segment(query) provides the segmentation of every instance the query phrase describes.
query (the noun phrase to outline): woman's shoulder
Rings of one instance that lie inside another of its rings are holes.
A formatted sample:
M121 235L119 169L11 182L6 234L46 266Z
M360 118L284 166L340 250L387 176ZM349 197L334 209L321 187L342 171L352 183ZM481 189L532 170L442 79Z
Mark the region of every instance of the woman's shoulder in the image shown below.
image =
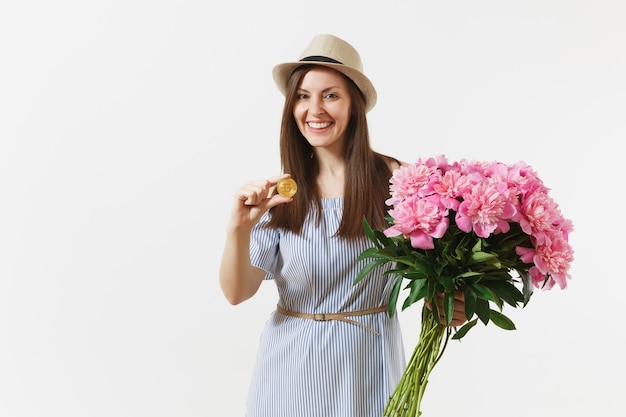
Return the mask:
M395 165L394 168L395 169L402 167L405 167L409 165L409 163L407 162L401 161L397 161L396 167Z
M387 157L386 159L388 167L392 172L397 169L408 165L408 163L393 157Z
M400 160L392 156L383 154L378 154L378 164L384 163L389 171L393 172L397 169L409 165L408 163Z

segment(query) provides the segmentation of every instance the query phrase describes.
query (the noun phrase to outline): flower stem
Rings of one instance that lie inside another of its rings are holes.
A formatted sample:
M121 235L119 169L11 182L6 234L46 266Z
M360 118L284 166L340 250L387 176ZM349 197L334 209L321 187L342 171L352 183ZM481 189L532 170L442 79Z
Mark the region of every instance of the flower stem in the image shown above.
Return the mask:
M389 398L383 413L383 417L417 417L421 415L420 407L428 381L429 375L445 350L451 330L435 319L431 311L424 306L422 312L422 325L418 342L410 358L406 368L398 384Z

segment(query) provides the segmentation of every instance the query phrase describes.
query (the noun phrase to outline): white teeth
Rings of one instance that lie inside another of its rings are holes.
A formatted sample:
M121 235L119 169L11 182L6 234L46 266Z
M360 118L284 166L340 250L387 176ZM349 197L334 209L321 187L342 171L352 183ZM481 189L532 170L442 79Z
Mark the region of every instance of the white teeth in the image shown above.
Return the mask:
M308 123L310 127L316 129L320 129L325 128L331 125L331 123L329 122L320 122L316 123L314 122L310 122Z

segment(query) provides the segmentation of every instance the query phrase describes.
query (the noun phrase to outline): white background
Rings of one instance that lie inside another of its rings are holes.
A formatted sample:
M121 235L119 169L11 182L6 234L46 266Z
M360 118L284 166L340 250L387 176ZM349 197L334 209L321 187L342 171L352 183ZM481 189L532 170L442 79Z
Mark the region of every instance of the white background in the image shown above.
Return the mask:
M283 99L270 78L273 65L296 58L316 33L332 33L349 41L360 51L366 71L379 91L379 102L369 115L374 148L407 161L432 155L510 162L524 160L534 167L576 229L570 237L576 256L567 290L538 291L524 310L504 309L517 325L515 332L479 325L462 342L452 342L430 380L423 405L424 417L470 416L622 416L624 379L624 253L622 148L626 133L626 3L618 0L450 1L183 1L25 1L4 2L0 9L0 417L147 416L243 416L245 396L261 329L276 300L272 282L264 285L256 297L234 308L224 300L216 281L232 193L241 182L280 173L277 139ZM407 353L412 350L419 328L417 307L401 313Z

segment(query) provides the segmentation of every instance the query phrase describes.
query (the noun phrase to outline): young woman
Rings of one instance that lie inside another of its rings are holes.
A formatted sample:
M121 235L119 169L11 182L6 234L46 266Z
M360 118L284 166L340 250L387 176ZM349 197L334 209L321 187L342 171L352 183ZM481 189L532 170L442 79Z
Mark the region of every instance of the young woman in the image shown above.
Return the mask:
M271 313L261 337L258 355L248 396L247 417L381 417L386 400L395 387L405 367L405 354L397 315L389 317L386 304L391 283L381 267L357 285L352 285L356 275L365 264L356 259L370 244L363 232L363 217L375 228L384 229L390 176L402 164L397 159L375 152L370 145L366 114L376 103L376 89L363 73L360 55L350 44L332 35L316 36L297 61L277 65L273 71L274 80L285 98L280 137L280 152L283 174L245 184L236 191L220 271L220 284L229 303L238 304L253 296L264 280L274 280L278 290L277 309ZM277 182L290 177L297 182L297 193L291 197L276 194Z

